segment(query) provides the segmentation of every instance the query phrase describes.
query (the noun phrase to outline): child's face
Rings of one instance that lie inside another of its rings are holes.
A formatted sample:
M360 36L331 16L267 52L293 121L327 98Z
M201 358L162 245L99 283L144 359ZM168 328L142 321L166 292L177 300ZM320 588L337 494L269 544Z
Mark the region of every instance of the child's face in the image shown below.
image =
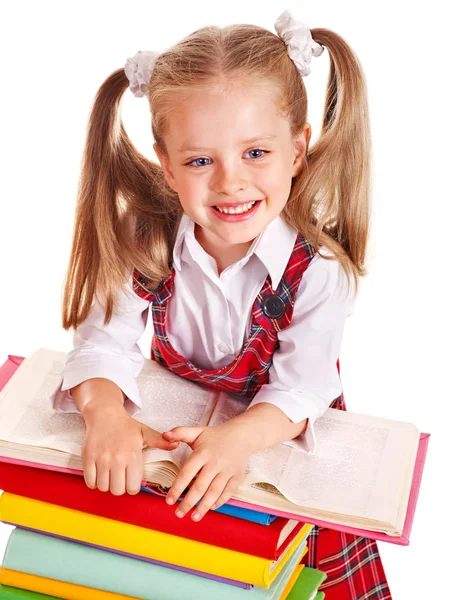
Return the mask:
M168 184L178 195L183 209L196 224L209 253L233 251L230 245L242 245L243 255L256 236L282 211L289 197L292 178L299 173L306 153L311 131L308 122L303 132L295 141L291 139L289 122L279 112L269 93L257 88L247 88L244 92L236 88L225 94L218 87L212 90L192 93L183 103L178 105L169 122L170 128L166 141L168 158L160 153L157 144L153 146L160 161ZM247 203L258 200L249 215L222 218L215 206ZM262 138L253 142L245 141L257 137ZM269 135L274 136L271 140L263 138Z

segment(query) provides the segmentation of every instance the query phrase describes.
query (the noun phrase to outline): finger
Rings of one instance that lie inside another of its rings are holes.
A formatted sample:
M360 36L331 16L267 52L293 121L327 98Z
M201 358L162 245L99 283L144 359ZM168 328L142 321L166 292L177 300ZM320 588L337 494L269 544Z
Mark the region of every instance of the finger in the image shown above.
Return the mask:
M234 476L229 481L221 494L212 507L213 511L227 503L230 499L236 492L239 486L244 479L244 475L242 478Z
M175 440L167 440L163 438L160 432L154 430L146 425L142 424L142 432L144 443L142 448L148 447L159 448L167 450L171 450L177 448L180 444Z
M149 448L157 448L169 451L174 450L179 447L180 443L181 442L175 441L171 442L163 439L160 437L158 441L156 443L152 443L148 444L147 442L144 442L142 449Z
M190 483L194 477L202 468L204 464L203 460L193 453L183 466L168 493L166 497L166 502L169 504L174 504Z
M204 430L204 427L196 427L180 426L174 428L171 430L163 433L162 436L165 440L170 441L181 441L190 444L194 443L199 436Z
M202 499L195 509L191 518L195 521L199 521L216 502L223 493L230 478L225 473L219 473L212 481Z
M126 468L125 464L120 463L112 466L109 472L109 488L110 492L114 495L119 496L125 493L126 489Z
M96 481L97 487L100 491L107 492L109 489L109 466L107 462L100 460L96 465Z
M126 479L127 493L131 495L135 495L140 491L141 483L143 476L143 466L142 455L139 451L136 456L134 456L132 460L130 460L126 470Z
M96 463L92 460L87 460L83 463L84 471L84 479L87 486L92 489L96 489Z
M217 470L209 468L206 465L201 471L193 484L179 506L176 512L177 516L183 516L187 514L191 508L195 506L203 497L206 493L217 474Z

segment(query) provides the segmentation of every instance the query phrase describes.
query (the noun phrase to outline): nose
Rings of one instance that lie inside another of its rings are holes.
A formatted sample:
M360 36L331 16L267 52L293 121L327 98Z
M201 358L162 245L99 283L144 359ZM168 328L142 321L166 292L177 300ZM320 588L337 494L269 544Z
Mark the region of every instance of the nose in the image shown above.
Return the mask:
M246 180L244 174L242 165L233 162L228 164L222 164L217 167L215 177L213 183L213 188L216 193L226 194L231 196L236 195L237 192L246 188Z

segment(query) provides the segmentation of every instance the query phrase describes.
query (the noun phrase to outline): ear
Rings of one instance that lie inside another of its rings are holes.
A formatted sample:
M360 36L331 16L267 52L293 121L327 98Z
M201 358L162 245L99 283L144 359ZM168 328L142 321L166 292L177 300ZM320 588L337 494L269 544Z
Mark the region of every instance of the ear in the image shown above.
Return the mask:
M294 154L293 169L292 178L298 175L302 169L303 163L306 159L306 156L311 135L311 125L307 122L306 122L301 133L294 139Z
M153 143L153 148L157 156L160 163L166 180L169 186L173 191L177 192L175 184L175 181L168 157L162 152L157 143Z

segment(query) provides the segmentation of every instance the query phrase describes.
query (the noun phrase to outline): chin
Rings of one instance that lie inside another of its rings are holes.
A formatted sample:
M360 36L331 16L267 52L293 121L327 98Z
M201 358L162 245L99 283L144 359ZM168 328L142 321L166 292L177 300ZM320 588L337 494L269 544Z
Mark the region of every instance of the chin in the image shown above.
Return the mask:
M218 236L223 242L230 244L243 244L252 242L256 238L260 231L255 232L251 231L247 232L242 231L233 233L225 234L221 232Z

